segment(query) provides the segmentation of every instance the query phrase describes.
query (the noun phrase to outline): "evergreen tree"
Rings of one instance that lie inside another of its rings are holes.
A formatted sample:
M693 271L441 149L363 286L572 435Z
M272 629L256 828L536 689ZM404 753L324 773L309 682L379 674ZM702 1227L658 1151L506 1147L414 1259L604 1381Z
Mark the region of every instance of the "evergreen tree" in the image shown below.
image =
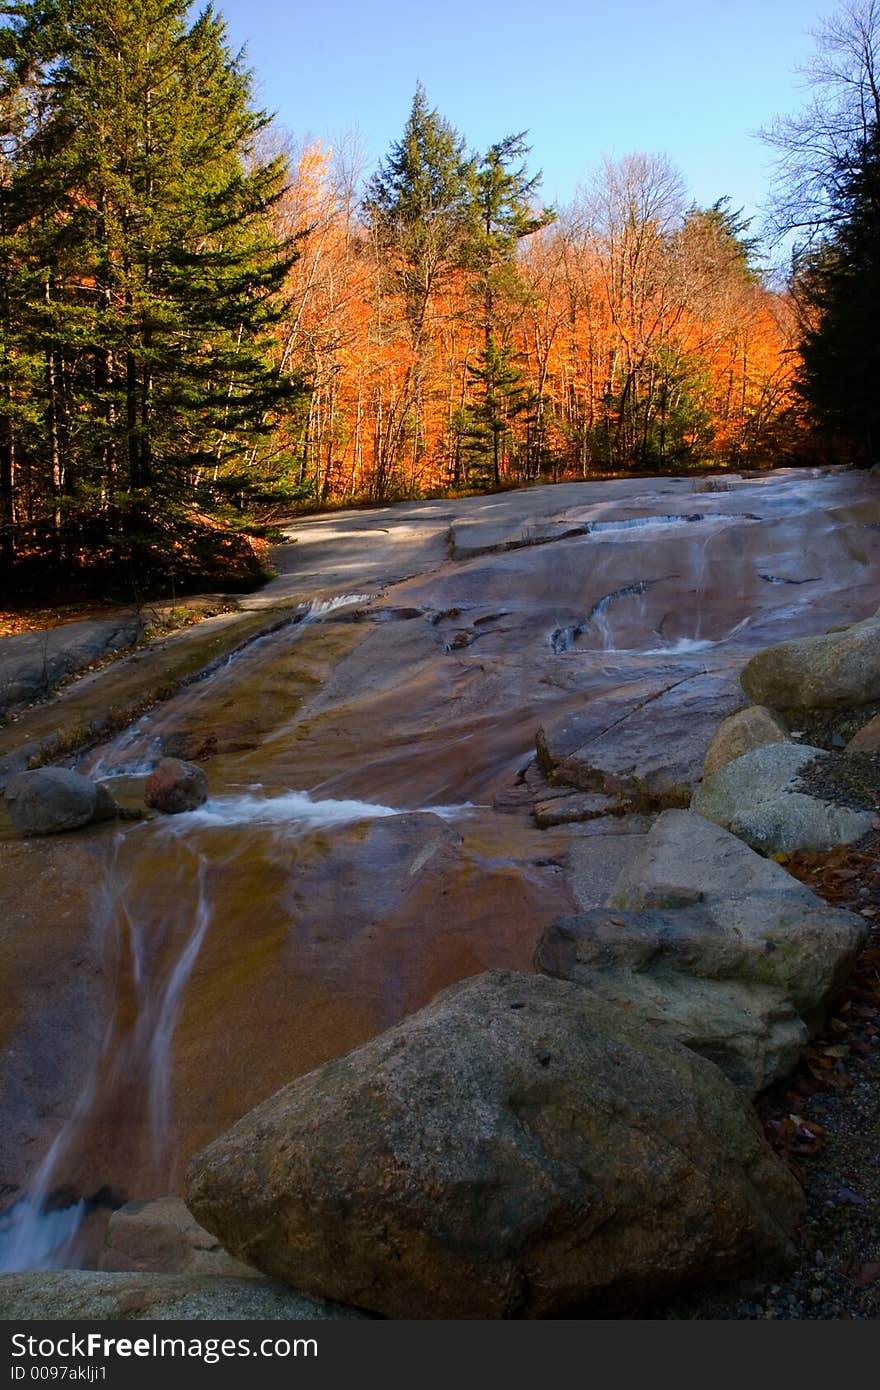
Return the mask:
M501 481L502 444L513 420L525 410L531 399L509 349L504 344L504 308L522 301L525 291L517 269L517 253L520 241L549 224L555 215L550 208L535 210L535 196L541 181L540 173L530 177L524 160L530 152L523 133L511 135L491 146L476 170L473 200L473 231L470 254L474 290L481 307L483 343L478 366L470 371L475 392L465 428L472 451L479 451L481 438L490 454L492 483L497 487Z
M194 507L216 504L224 474L273 423L273 412L291 405L296 387L273 371L266 352L292 250L274 245L266 214L283 189L283 161L258 162L253 149L267 118L250 106L250 75L228 49L223 23L209 6L190 24L185 0L25 0L6 7L3 97L9 101L28 76L30 121L15 162L14 182L34 191L25 258L30 268L30 290L8 306L7 331L31 334L44 361L41 432L32 439L54 498L62 495L69 510L119 520L127 535L183 523Z
M820 247L812 251L797 267L796 286L805 321L798 386L814 420L824 434L833 437L854 452L861 463L875 462L880 448L880 351L876 327L880 312L880 134L875 126L841 172L834 230Z
M382 253L391 257L391 269L405 298L407 318L415 339L420 338L432 296L446 277L464 263L471 227L474 159L466 154L464 138L436 110L429 107L424 87L418 84L401 140L395 143L368 186L365 208Z
M482 484L499 485L502 474L502 462L510 440L514 423L527 412L534 411L535 396L515 364L513 351L490 332L476 366L469 367L469 376L474 392L474 402L460 417L459 424L466 452L474 461L475 480Z

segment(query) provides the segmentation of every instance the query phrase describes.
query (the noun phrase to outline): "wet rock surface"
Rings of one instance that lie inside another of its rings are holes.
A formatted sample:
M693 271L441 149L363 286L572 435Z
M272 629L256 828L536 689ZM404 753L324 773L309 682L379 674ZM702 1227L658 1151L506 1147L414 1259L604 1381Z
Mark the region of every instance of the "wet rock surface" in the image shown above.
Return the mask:
M832 756L818 749L790 743L772 743L754 749L705 778L692 797L691 810L735 833L749 845L765 853L790 853L799 849L829 849L838 844L857 842L870 832L874 817L870 811L839 804L816 793L825 786L821 766ZM815 770L808 780L803 775L810 769Z
M195 764L171 757L162 757L147 779L143 790L146 807L171 815L192 811L204 804L208 796L208 783L204 770Z
M557 725L544 726L538 736L539 757L555 780L586 790L618 795L626 804L685 804L701 775L706 755L720 721L743 704L742 695L730 676L695 674L658 684L654 690L624 690L613 700L592 702L585 712Z
M83 670L109 653L121 651L135 643L143 629L142 621L136 613L128 613L105 619L93 619L66 624L40 631L27 632L4 638L0 642L0 715L22 704L46 697L66 677Z
M427 1008L358 1051L300 1080L264 1103L191 1163L186 1198L195 1216L233 1251L274 1276L393 1317L533 1317L624 1308L681 1282L721 1278L740 1267L785 1255L801 1210L800 1190L765 1144L747 1103L715 1067L569 983L492 971L448 990Z
M113 819L119 811L109 791L72 770L52 767L17 773L7 781L4 795L11 822L18 833L24 836L50 835L78 829L94 821Z
M602 905L620 873L642 853L649 821L635 757L607 768L634 792L628 814L537 826L532 807L594 791L527 779L537 731L584 719L587 731L562 757L607 736L671 687L708 680L733 693L742 662L769 643L859 621L880 603L880 578L864 539L880 515L877 493L860 474L780 474L726 484L694 503L690 479L632 479L304 518L289 527L296 543L276 553L277 581L241 602L248 612L215 619L86 677L59 699L1 730L0 754L60 756L104 738L78 765L94 777L142 779L160 750L210 754L211 804L173 823L158 816L137 829L100 823L58 842L15 839L0 811L0 881L8 987L0 1005L0 1179L12 1196L22 1193L72 1117L52 1172L50 1193L92 1196L106 1184L120 1197L178 1193L185 1159L273 1091L396 1024L450 983L489 968L529 969L536 940L551 920ZM644 722L647 753L662 760L698 710L683 699L677 724ZM720 708L699 751L693 742L678 763L698 775ZM553 650L552 634L580 628L569 650ZM450 526L471 557L450 558ZM194 742L165 745L177 732Z

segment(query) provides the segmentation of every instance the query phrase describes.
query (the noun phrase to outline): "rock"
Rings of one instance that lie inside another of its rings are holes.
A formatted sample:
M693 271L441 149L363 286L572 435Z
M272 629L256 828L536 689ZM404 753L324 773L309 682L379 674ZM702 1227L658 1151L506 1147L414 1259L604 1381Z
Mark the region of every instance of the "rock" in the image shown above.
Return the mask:
M144 791L144 800L147 807L168 814L175 814L191 811L204 804L208 796L208 783L204 771L195 764L175 758L162 757L147 779Z
M799 789L799 773L812 762L830 756L822 750L805 745L776 743L760 747L725 765L703 781L692 796L691 810L732 832L755 849L767 854L811 850L823 851L840 844L855 843L872 829L873 813L838 806Z
M880 751L880 714L877 714L855 734L846 746L846 752L855 752L872 753Z
M24 703L45 698L63 679L88 667L108 654L122 651L134 644L142 634L142 621L136 613L128 612L106 619L90 619L5 637L0 640L0 713Z
M282 1285L263 1279L218 1278L204 1275L179 1275L116 1273L76 1270L0 1274L0 1320L20 1321L39 1320L270 1320L274 1321L361 1318L360 1312L306 1296Z
M589 821L613 815L617 807L617 801L600 793L586 793L561 796L552 796L534 804L533 811L535 820L539 828L549 828L558 825Z
M119 818L127 818L123 809L116 801L108 787L101 783L95 783L96 803L93 818L96 822Z
M153 1272L167 1274L209 1274L215 1276L241 1278L258 1277L257 1271L230 1256L216 1240L195 1221L182 1199L169 1197L139 1202L129 1202L111 1215L99 1261L99 1268L104 1271Z
M46 835L72 830L86 825L106 810L106 799L99 797L97 785L80 774L64 768L48 767L15 774L7 783L4 795L13 826L23 835Z
M40 744L34 741L30 741L18 747L11 752L0 757L0 795L4 792L9 780L18 773L28 769L32 759L38 756L40 752Z
M163 733L160 738L161 751L165 757L188 761L204 760L213 756L220 750L216 732L180 729Z
M804 709L850 707L880 699L880 617L874 616L849 627L821 636L784 642L759 651L747 664L740 675L743 688L753 703L767 705L775 709Z
M707 753L703 769L704 778L753 749L767 744L789 741L788 731L780 719L770 710L762 705L748 707L735 713L722 721Z
M691 1281L716 1280L772 1261L786 1252L802 1206L800 1188L766 1144L749 1104L714 1066L573 984L492 970L443 992L427 1007L359 1049L299 1079L255 1109L190 1163L186 1198L197 1219L236 1253L276 1277L396 1318L554 1317L568 1312L599 1313L627 1308Z
M586 911L604 904L617 881L624 866L636 856L653 820L646 816L616 816L603 818L582 823L576 838L572 838L565 856L568 880L577 908Z
M637 854L624 869L607 903L611 907L637 913L647 909L701 906L715 925L715 933L701 936L698 955L683 955L683 966L706 978L742 981L780 990L812 1031L823 1020L825 1008L846 979L856 955L867 938L866 922L858 915L830 907L776 863L759 855L733 834L690 811L668 811L659 816Z
M791 1003L779 989L753 981L710 978L705 973L719 957L717 946L718 925L708 912L700 906L630 913L599 909L574 917L560 918L544 930L536 951L535 966L549 976L575 982L603 999L629 1011L658 1030L714 1062L742 1090L753 1096L793 1069L808 1038L808 1030Z
M702 772L705 756L721 720L743 705L743 695L730 675L701 673L672 680L638 682L614 692L609 698L591 701L583 713L543 727L537 734L538 756L548 776L582 790L616 796L638 809L651 804L686 803Z

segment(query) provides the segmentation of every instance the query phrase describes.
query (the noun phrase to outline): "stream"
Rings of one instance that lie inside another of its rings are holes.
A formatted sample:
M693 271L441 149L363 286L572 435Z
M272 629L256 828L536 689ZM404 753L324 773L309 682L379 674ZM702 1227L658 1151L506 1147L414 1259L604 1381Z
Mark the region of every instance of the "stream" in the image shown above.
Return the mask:
M0 840L0 958L4 973L0 1020L0 1270L94 1266L109 1211L124 1201L180 1193L188 1157L280 1086L388 1028L454 981L493 967L530 970L535 941L546 924L589 903L592 826L565 824L542 830L516 794L534 757L536 729L612 699L622 719L646 680L673 691L700 674L731 678L761 646L863 619L880 606L880 486L865 474L828 469L707 480L633 479L543 487L486 497L343 512L297 520L275 558L279 576L244 605L256 609L293 596L300 602L291 620L78 760L77 766L135 804L152 762L166 750L204 763L210 799L198 812L135 823L115 823L41 841Z

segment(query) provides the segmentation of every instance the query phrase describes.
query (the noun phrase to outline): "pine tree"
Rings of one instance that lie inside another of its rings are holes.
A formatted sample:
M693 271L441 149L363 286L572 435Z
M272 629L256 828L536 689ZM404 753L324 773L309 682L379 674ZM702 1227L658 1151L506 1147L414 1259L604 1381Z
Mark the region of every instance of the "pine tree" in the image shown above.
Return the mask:
M525 288L516 265L519 242L551 223L555 215L551 208L535 209L535 196L541 181L540 173L529 177L525 162L530 151L521 132L492 145L477 169L473 196L474 229L469 253L474 292L480 305L483 339L479 365L470 372L476 395L466 417L466 430L472 451L478 451L482 438L491 458L491 481L497 487L501 481L502 444L513 421L532 401L504 339L503 310L525 297Z
M424 87L418 84L401 140L395 143L368 186L365 207L375 236L384 255L390 256L390 269L405 297L407 317L414 339L420 338L431 299L447 277L464 263L471 230L474 159L466 154L464 138L436 110L429 107Z
M7 7L4 96L27 71L36 112L15 166L18 182L35 188L38 210L29 227L28 261L41 280L41 309L33 292L18 303L16 322L33 324L44 362L42 439L36 440L53 496L62 493L71 511L100 517L128 535L182 526L194 507L215 505L223 478L295 394L295 384L273 373L267 348L292 250L274 245L266 214L283 189L283 161L261 162L255 156L255 143L268 118L250 107L250 75L228 49L223 23L210 7L188 24L186 0L35 0Z
M469 378L474 391L474 402L460 415L459 426L465 451L473 460L474 480L483 485L499 485L502 475L502 464L515 422L526 413L534 410L535 396L515 364L513 349L499 341L491 331L476 365L469 368Z
M796 287L804 312L805 328L801 346L802 363L797 386L820 430L852 450L861 463L874 463L880 450L880 348L876 331L880 307L880 134L875 126L841 173L840 190L836 200L837 223L823 245L810 253L797 269Z

